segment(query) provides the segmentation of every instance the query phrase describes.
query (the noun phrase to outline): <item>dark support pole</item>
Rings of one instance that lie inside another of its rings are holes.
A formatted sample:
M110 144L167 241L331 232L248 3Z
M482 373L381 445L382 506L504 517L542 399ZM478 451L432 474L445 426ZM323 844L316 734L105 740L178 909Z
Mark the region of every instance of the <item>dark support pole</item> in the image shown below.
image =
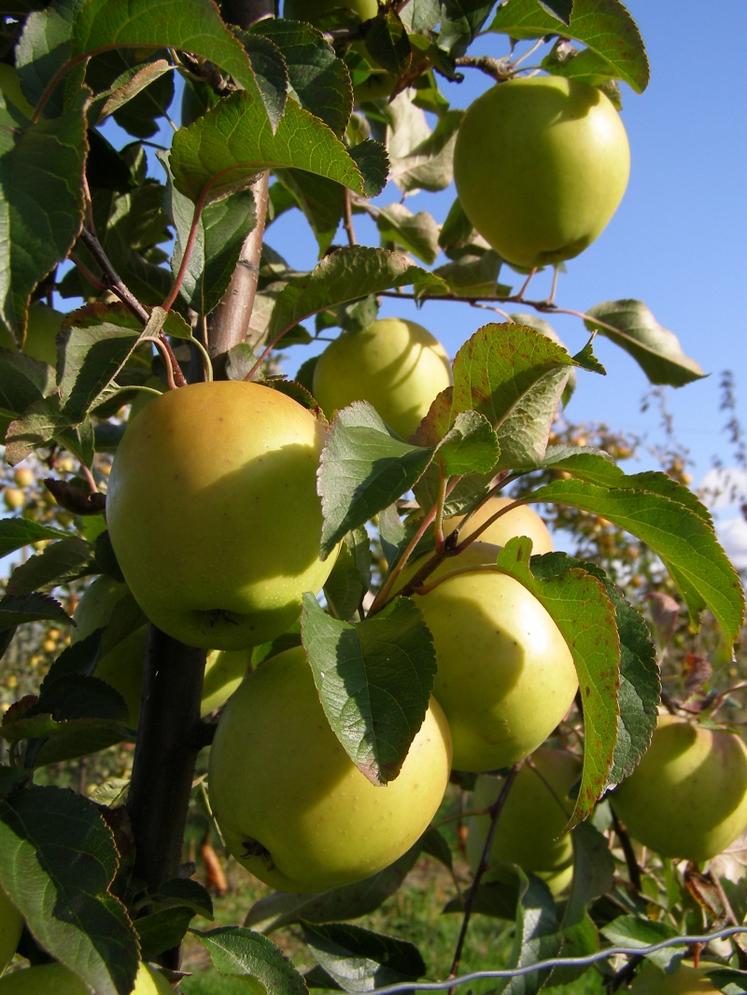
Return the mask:
M135 874L153 892L165 881L178 876L182 858L182 843L197 751L195 735L200 719L200 707L205 651L185 646L150 625L138 737L128 802L128 807L136 848Z

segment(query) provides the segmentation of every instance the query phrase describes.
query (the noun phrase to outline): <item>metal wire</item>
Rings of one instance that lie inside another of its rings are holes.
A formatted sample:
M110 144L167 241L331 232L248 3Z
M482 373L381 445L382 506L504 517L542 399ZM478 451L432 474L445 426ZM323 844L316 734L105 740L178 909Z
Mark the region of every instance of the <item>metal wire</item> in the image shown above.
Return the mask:
M747 926L734 926L710 934L696 935L685 935L668 939L649 946L627 947L610 947L585 956L551 959L512 969L476 971L444 981L419 983L413 982L391 985L370 990L369 995L395 995L399 993L443 991L479 980L513 978L556 967L576 967L589 966L614 956L644 956L673 946L688 946L694 944L706 944L714 940L727 938L740 933L747 933Z

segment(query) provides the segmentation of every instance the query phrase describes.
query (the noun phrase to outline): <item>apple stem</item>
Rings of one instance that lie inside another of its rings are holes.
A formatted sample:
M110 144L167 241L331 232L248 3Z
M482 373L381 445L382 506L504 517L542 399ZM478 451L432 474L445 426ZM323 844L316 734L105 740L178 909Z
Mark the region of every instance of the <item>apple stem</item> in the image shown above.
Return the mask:
M199 741L194 732L200 728L200 709L205 651L183 645L150 625L138 733L127 805L136 849L134 876L143 881L151 893L157 892L164 882L180 876L184 832ZM162 954L159 960L165 967L178 968L179 949L175 948Z
M490 823L483 846L479 862L471 885L465 896L463 918L449 974L450 979L456 977L461 959L476 896L483 876L488 868L489 857L495 836L499 820L518 772L521 766L521 762L514 765L505 776L501 789L495 801L489 808ZM455 995L456 987L449 988L449 995Z

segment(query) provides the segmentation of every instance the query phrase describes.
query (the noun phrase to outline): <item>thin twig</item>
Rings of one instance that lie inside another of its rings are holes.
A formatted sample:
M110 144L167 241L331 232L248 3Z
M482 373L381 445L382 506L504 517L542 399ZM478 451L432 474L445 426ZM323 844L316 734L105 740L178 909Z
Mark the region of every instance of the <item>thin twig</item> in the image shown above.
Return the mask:
M113 266L97 237L84 226L81 231L81 237L84 242L101 267L106 278L109 289L146 325L151 315L128 288Z
M343 207L343 224L347 237L349 246L353 246L357 245L357 241L353 224L352 203L352 195L349 189L345 188L344 192Z
M611 809L613 824L616 834L620 842L623 852L630 880L637 893L641 894L642 883L641 870L638 864L632 844L628 835L624 829L613 809Z
M453 958L449 976L455 980L461 959L474 904L479 886L489 864L489 858L500 817L521 764L515 764L506 776L496 801L491 805L489 811L490 823L473 881L465 897L463 918ZM448 991L452 993L456 991L456 985Z

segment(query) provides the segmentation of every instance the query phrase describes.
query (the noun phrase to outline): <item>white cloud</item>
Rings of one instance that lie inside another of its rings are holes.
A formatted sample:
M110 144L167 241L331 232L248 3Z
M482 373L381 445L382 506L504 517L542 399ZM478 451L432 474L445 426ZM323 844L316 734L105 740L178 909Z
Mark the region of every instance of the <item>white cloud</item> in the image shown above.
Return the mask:
M747 500L747 471L732 467L726 467L720 470L714 468L706 474L698 488L699 492L703 493L706 504L714 510L736 507Z
M717 530L720 539L727 553L737 569L741 571L747 570L747 521L742 517L734 517L717 522Z

